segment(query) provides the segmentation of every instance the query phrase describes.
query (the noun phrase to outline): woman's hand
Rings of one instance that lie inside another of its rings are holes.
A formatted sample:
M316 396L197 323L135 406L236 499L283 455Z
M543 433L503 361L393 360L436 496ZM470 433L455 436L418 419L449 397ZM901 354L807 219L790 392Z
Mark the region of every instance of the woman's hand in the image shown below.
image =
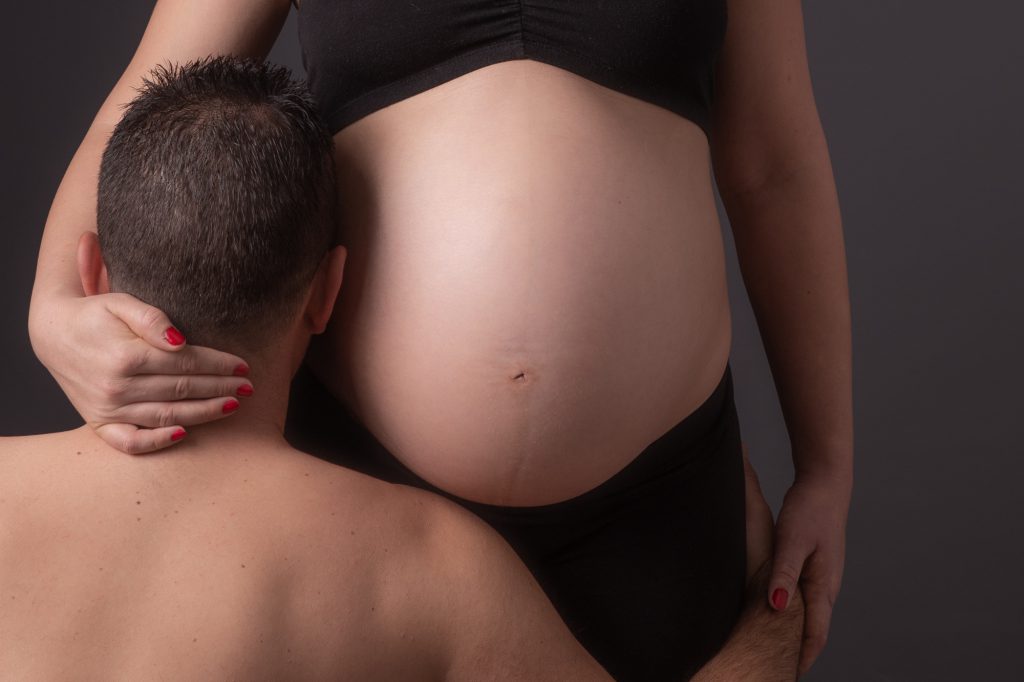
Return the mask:
M768 595L769 602L777 611L786 608L798 584L803 594L806 612L805 627L800 656L799 674L804 675L826 644L833 607L840 588L845 554L845 530L851 491L851 482L847 476L816 473L799 474L786 495L776 523L775 549Z
M126 453L139 454L162 449L185 437L184 427L230 416L240 404L233 396L252 395L252 384L244 378L249 366L239 357L204 347L190 346L161 311L127 294L114 293L56 300L35 317L31 336L34 350L86 422L109 445Z

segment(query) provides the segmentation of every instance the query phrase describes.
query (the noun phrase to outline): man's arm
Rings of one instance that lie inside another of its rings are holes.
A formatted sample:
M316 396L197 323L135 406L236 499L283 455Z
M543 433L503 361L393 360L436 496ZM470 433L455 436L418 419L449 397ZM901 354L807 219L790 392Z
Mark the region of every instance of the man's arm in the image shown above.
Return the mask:
M719 653L692 678L693 682L791 682L796 679L804 621L804 605L801 592L798 588L784 611L776 611L768 606L763 597L770 575L770 563L766 562L748 587L747 605L729 639Z

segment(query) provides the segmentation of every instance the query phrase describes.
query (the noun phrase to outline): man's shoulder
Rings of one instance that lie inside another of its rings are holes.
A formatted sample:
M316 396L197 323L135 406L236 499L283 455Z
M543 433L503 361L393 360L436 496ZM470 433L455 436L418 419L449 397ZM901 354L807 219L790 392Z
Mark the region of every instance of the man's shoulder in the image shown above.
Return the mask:
M72 430L28 435L4 436L0 435L0 453L22 453L35 451L44 448L53 449L68 445L76 436L81 434L82 428Z
M318 537L321 541L310 544L322 553L348 553L355 547L365 556L387 551L392 559L402 555L407 562L436 542L438 532L467 532L464 526L472 526L475 518L451 502L435 494L407 486L391 483L319 459L293 449L274 471L263 476L274 488L274 497L281 501L280 511L288 517L288 526L299 528L309 537Z
M274 473L274 479L278 494L285 493L290 500L287 511L293 528L300 527L307 538L319 540L309 543L324 558L341 559L356 551L364 560L378 564L383 579L398 578L399 574L419 572L426 566L435 573L452 564L465 565L468 559L505 544L499 534L477 517L457 504L437 494L409 486L388 482L308 456L290 458L286 465L287 473Z
M411 487L389 483L321 461L296 461L285 485L288 491L287 522L278 526L287 533L277 547L286 546L298 602L330 617L338 651L356 658L389 658L393 663L417 661L416 668L395 676L423 675L423 671L442 671L449 642L436 624L457 587L451 566L458 564L448 553L465 544L466 537L487 528L470 514L438 495ZM347 636L358 630L358 641L374 641L373 652L349 650Z
M288 446L280 451L279 466L269 475L282 490L288 490L299 505L316 505L325 513L317 514L316 518L328 524L342 512L362 518L368 518L376 508L399 507L414 504L415 495L407 495L405 488L351 469L328 462Z
M11 473L19 467L27 467L36 472L44 471L48 466L56 466L68 456L80 455L83 449L80 443L83 439L82 428L68 431L31 435L9 436L0 436L0 471L4 471L7 475L0 478L9 478Z

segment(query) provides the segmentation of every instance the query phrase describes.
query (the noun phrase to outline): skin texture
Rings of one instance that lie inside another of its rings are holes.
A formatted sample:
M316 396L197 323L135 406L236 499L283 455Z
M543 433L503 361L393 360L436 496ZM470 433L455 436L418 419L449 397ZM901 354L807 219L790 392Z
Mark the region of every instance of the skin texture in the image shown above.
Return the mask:
M441 498L419 490L383 483L289 449L270 422L252 416L198 429L186 446L194 457L159 455L138 462L116 457L89 427L56 434L0 440L0 592L5 602L0 614L0 675L7 679L190 679L611 680L567 631L535 582L502 539L476 517ZM696 682L793 681L803 613L775 614L754 597L722 652L693 678ZM763 567L754 589L759 592L766 573ZM770 542L770 515L763 542ZM268 414L261 405L249 415Z
M89 426L63 433L0 439L0 635L0 677L7 679L170 679L610 680L567 631L535 582L505 542L482 521L444 499L419 490L391 485L329 464L289 448L281 437L288 383L312 334L324 329L341 279L345 251L336 249L326 257L282 346L256 355L253 371L271 390L254 397L245 415L201 427L178 448L190 455L163 454L139 460L117 457ZM800 633L799 618L768 612L755 597L722 654L697 674L696 681L791 680ZM751 561L765 566L770 552L771 517L750 470L748 488ZM84 292L100 296L108 289L95 238L86 236L80 246Z
M849 313L839 214L826 146L810 88L798 1L729 0L729 30L718 69L713 144L689 121L551 67L530 62L496 64L374 114L337 134L338 152L348 171L341 190L352 195L351 286L315 358L322 379L352 404L379 438L421 476L470 499L509 504L538 504L576 495L611 475L708 395L723 368L731 341L721 245L711 191L712 168L731 220L743 274L761 328L792 441L797 475L780 514L777 555L767 596L781 587L791 596L801 584L808 598L808 626L801 667L805 670L823 645L842 570L845 522L852 481L852 418ZM82 229L94 229L94 177L103 144L134 84L152 65L224 52L262 57L275 37L289 6L281 0L161 0L136 55L101 110L70 166L53 204L42 243L30 319L33 347L88 422L105 441L124 451L143 452L168 446L177 428L224 417L217 398L233 394L246 381L232 375L243 358L166 342L167 317L125 297L83 298L73 275L74 243ZM438 391L438 378L458 390ZM168 392L185 400L162 404ZM181 383L179 371L198 376Z
M264 430L256 434L196 433L189 436L193 458L165 455L138 461L115 457L87 426L72 432L0 441L1 588L5 604L0 616L0 675L7 679L391 679L608 679L570 634L527 571L495 534L472 516L427 493L392 486L297 453Z

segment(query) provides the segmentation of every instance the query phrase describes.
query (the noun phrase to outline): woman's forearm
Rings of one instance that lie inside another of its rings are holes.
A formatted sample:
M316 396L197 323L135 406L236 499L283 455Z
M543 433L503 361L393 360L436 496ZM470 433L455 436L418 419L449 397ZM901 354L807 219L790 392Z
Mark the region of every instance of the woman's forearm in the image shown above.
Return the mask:
M98 125L90 129L68 167L53 200L42 236L33 291L33 307L39 298L58 296L82 296L82 290L75 261L76 244L80 235L87 230L96 232L96 188L100 160L110 128Z
M126 71L115 85L100 108L67 168L51 204L41 240L29 314L29 332L36 355L40 355L40 343L44 340L62 301L83 296L76 259L78 239L86 231L97 231L97 187L101 160L107 140L120 119L123 107L132 99L141 80L142 69L139 65L143 52L141 48Z
M84 231L96 231L96 188L101 155L112 126L104 125L98 121L87 134L68 167L53 200L42 235L29 315L29 331L33 346L39 355L39 344L52 317L52 307L64 298L83 296L76 260L77 242Z
M851 318L844 242L837 195L828 164L814 164L802 172L793 172L741 194L722 194L732 227L743 278L762 336L792 444L796 471L852 477L853 437L852 394Z

